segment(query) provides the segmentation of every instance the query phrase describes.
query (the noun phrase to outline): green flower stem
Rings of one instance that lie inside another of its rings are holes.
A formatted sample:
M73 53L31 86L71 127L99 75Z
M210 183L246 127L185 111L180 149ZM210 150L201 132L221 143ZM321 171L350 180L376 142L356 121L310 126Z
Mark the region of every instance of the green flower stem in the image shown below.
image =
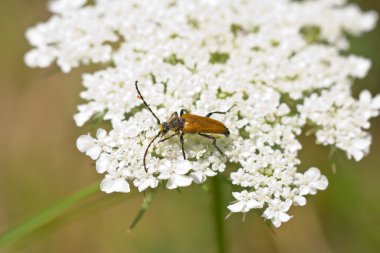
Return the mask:
M69 208L83 200L99 192L99 184L100 183L96 182L61 200L44 210L39 213L8 229L0 234L0 248L10 243L18 240L31 233L37 229L51 221L56 218Z
M215 238L217 245L217 252L220 253L226 253L225 237L224 222L223 211L225 208L224 204L223 206L222 195L222 188L221 179L219 175L217 175L211 178L212 209L212 215L214 219L214 228Z
M147 191L147 192L144 198L143 203L139 211L135 217L131 224L126 232L128 234L130 234L135 227L139 222L149 207L153 199L155 191L154 193L153 189L152 191Z

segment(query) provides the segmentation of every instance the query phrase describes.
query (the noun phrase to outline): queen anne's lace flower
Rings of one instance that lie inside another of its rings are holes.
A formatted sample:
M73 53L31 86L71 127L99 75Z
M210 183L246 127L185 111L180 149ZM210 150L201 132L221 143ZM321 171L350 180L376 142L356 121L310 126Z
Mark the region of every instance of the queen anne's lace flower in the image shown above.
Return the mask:
M310 168L304 173L299 172L298 151L303 147L297 138L305 128L315 128L317 143L336 147L346 152L348 156L360 161L368 152L371 138L368 132L370 118L378 116L380 107L380 96L372 97L368 91L363 91L358 100L351 96L351 86L354 78L364 78L370 66L369 60L356 56L344 56L340 52L350 47L342 31L356 35L374 28L377 16L374 12L362 13L355 5L347 5L344 0L293 1L287 0L217 0L213 1L199 0L96 0L91 4L84 0L57 0L51 2L50 8L55 14L51 19L27 31L27 38L34 48L25 55L25 62L32 67L46 67L55 62L65 73L82 64L103 63L104 69L83 75L84 90L80 95L86 102L78 107L78 112L74 117L78 127L95 118L111 121L112 127L109 131L99 129L95 137L84 135L78 138L77 148L96 161L96 170L106 175L101 184L101 190L107 192L130 192L130 182L141 191L156 187L161 181L170 189L203 183L206 179L226 170L226 159L217 152L208 139L193 135L185 135L185 150L188 160L183 160L179 141L174 138L162 143L157 143L147 157L147 172L143 168L142 160L145 149L158 130L155 120L137 97L134 82L139 80L142 93L159 118L164 121L173 112L183 108L195 114L204 115L211 111L225 111L235 105L227 115L212 115L228 126L231 136L218 138L218 144L230 162L239 167L230 174L231 183L241 189L232 194L237 201L227 207L232 212L247 212L252 209L261 209L263 217L269 220L277 227L291 218L287 212L292 205L306 205L305 196L327 188L328 182L317 168Z

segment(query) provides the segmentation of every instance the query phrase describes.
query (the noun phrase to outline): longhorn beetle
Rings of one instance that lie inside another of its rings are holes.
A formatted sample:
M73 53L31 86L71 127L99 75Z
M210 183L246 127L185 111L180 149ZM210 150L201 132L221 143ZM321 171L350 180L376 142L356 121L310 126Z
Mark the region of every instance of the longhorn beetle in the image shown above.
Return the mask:
M209 117L213 114L225 114L231 110L235 105L228 110L224 112L218 111L214 111L209 113L205 116L200 116L191 114L184 109L180 109L180 116L176 111L171 115L167 122L161 123L159 119L152 110L145 100L140 91L138 85L138 81L136 81L135 86L140 99L141 99L151 113L156 119L160 129L156 136L154 137L148 145L145 151L143 159L143 163L145 171L147 172L146 161L146 157L149 149L153 142L160 136L162 137L158 142L162 142L168 140L175 136L179 135L182 149L183 158L186 159L184 148L184 140L183 136L186 134L197 134L201 136L212 140L215 147L219 152L221 154L225 156L218 146L216 144L216 138L210 134L220 134L224 135L228 137L230 133L227 127L222 123ZM163 138L169 131L173 131L173 134L165 138Z

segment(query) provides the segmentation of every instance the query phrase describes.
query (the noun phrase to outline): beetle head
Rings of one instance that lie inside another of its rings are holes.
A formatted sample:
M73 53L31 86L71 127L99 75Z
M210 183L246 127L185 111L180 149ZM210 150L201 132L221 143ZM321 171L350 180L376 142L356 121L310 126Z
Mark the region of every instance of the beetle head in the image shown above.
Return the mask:
M165 134L169 131L170 127L169 129L169 124L166 122L162 123L160 126L160 130L162 133L163 136Z

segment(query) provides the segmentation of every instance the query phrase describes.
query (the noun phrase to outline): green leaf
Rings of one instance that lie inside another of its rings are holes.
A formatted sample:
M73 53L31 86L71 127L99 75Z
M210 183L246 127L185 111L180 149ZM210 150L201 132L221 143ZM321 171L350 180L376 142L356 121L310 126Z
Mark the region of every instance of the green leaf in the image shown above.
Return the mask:
M241 32L243 32L243 27L239 24L234 23L230 25L230 31L234 34L232 35L236 36Z
M164 58L163 62L173 65L181 64L183 65L185 64L184 60L180 58L178 58L176 54L173 54L168 57Z
M210 57L209 62L212 64L224 64L228 61L229 57L229 55L228 53L220 52L212 52L214 53L210 53Z
M310 26L304 26L300 29L300 33L304 39L308 44L311 44L319 41L320 40L321 32L321 28L318 26L312 25L308 25Z

